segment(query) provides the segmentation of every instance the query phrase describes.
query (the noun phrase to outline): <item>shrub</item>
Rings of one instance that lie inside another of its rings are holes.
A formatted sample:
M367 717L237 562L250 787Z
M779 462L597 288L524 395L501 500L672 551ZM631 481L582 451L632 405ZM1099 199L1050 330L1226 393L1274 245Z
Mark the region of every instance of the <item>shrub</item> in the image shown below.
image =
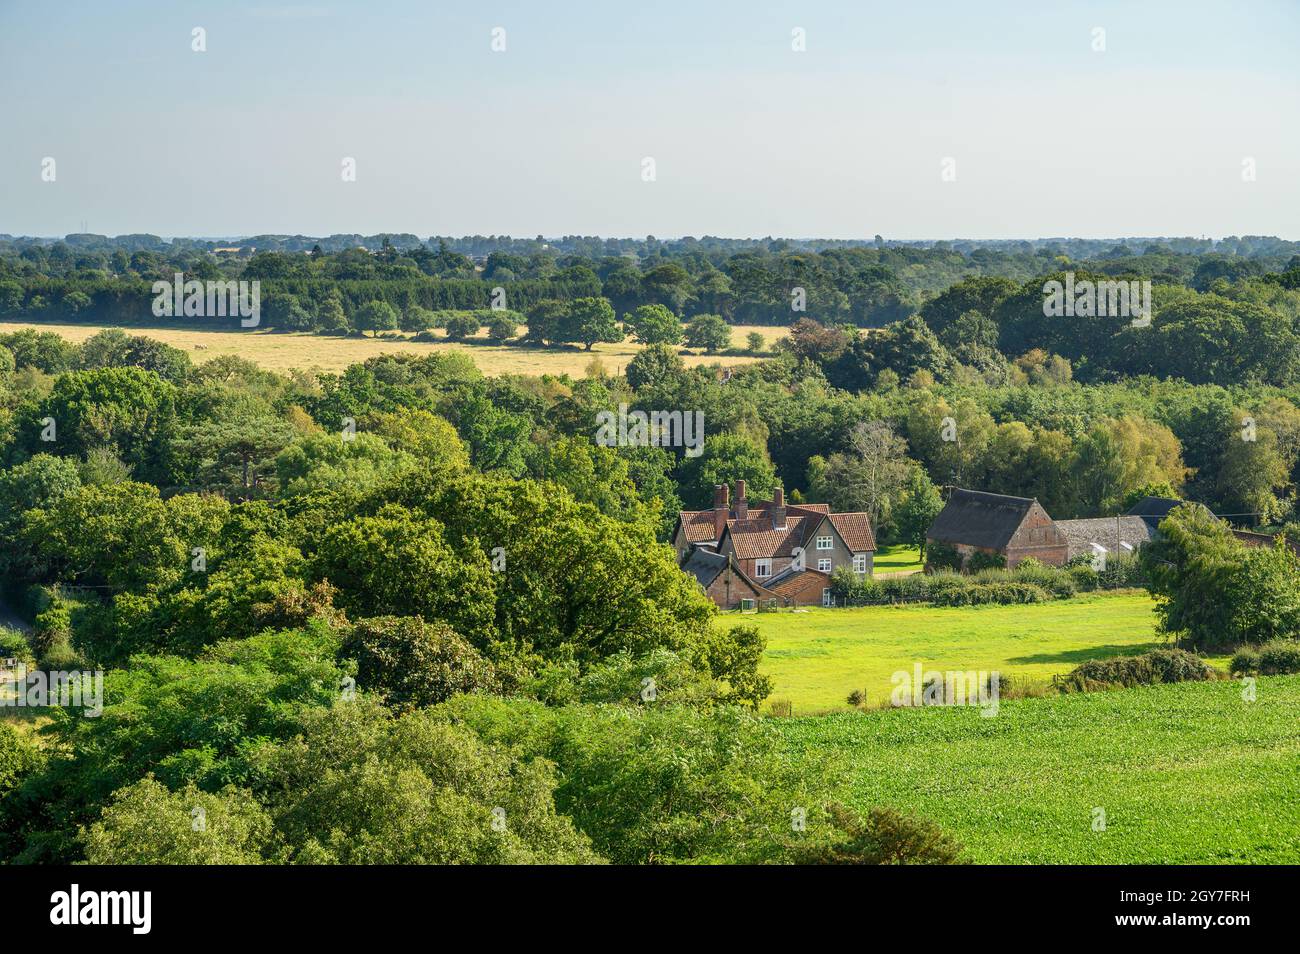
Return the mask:
M494 667L450 627L441 622L428 623L417 617L390 617L362 619L353 628L340 653L341 657L357 660L357 680L361 689L378 691L387 705L399 711L432 705L446 700L458 693L494 688L497 682Z
M1090 563L1070 565L1067 571L1074 581L1078 589L1082 591L1092 591L1097 589L1100 581L1099 574L1091 567Z
M1028 583L977 583L961 588L955 588L934 594L932 602L937 606L967 606L997 604L1026 604L1046 602L1052 599L1051 594L1040 586Z
M1229 667L1229 671L1233 676L1237 676L1258 673L1260 666L1259 652L1254 647L1243 647L1236 652L1232 658Z
M779 717L788 718L793 716L793 701L786 699L773 699L769 704L769 714L775 717Z
M697 705L706 704L721 695L720 688L675 653L663 648L657 648L643 657L635 657L625 652L616 654L591 667L578 683L578 697L581 702L632 705L673 702Z
M967 563L967 572L976 573L982 570L993 568L1002 568L1006 566L1005 557L1000 554L977 551L972 553Z
M20 632L5 628L0 628L0 659L7 658L13 658L29 666L34 662L34 656L30 645L27 640Z
M463 340L477 334L481 326L481 321L475 314L462 312L455 314L447 319L446 324L447 337L452 340Z
M56 603L37 615L31 642L33 650L42 661L51 654L64 657L71 652L71 612L64 604Z
M796 851L795 861L802 864L847 864L868 865L907 864L960 864L961 856L960 849L954 841L933 823L923 819L909 818L890 808L871 808L864 818L837 803L829 806L830 821L838 836L836 840L828 844L811 845Z
M957 571L962 569L962 557L955 547L945 544L935 543L929 545L926 550L926 569L946 569Z
M1265 675L1279 675L1300 673L1300 642L1292 640L1275 640L1256 647L1244 647L1234 655L1230 664L1230 672L1234 675L1254 674Z
M849 693L847 700L848 704L857 707L863 705L867 698L865 692L859 689L855 689Z
M1125 656L1102 660L1092 660L1077 667L1066 675L1054 677L1053 685L1063 693L1094 691L1100 689L1192 681L1206 681L1221 678L1220 674L1195 654L1181 649L1160 649L1136 656Z
M1275 640L1260 647L1259 656L1259 672L1263 675L1271 675L1300 673L1300 644L1289 640Z
M497 314L488 324L488 336L495 341L505 341L511 339L517 334L518 324L514 319L505 314Z

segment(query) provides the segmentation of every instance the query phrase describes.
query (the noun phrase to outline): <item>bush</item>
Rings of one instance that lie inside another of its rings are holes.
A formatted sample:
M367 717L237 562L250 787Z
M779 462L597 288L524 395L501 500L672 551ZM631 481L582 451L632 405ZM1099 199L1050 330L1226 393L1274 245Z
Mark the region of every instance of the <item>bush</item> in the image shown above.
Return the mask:
M1279 675L1300 673L1300 642L1293 640L1275 640L1256 647L1244 647L1234 655L1230 664L1230 672L1234 675L1254 674L1263 675Z
M936 606L967 606L997 604L1026 604L1046 602L1052 599L1051 594L1040 586L1028 583L977 583L961 588L955 588L935 594L932 601Z
M497 314L488 324L488 336L495 341L506 341L517 335L518 323L507 314Z
M481 326L481 321L475 314L461 312L449 317L446 322L446 330L448 339L455 340L463 340L477 334Z
M0 628L0 659L13 658L30 667L35 661L31 646L27 640L20 632L5 628Z
M863 705L867 697L863 690L855 689L849 693L847 700L848 704L857 707Z
M940 570L944 569L958 571L962 569L963 559L955 547L946 544L934 543L926 547L926 569Z
M450 627L442 622L429 623L417 617L389 617L366 618L357 622L343 646L339 656L357 660L357 681L360 689L377 691L388 706L398 711L434 705L460 693L493 689L497 682L494 667Z
M1007 567L1005 557L1000 554L977 551L972 553L967 563L967 570L971 573L976 573L982 570Z
M1275 640L1261 647L1259 654L1260 675L1292 674L1300 672L1300 645L1293 641Z
M933 823L923 819L909 818L890 808L871 808L864 819L838 803L828 806L831 824L839 836L833 843L808 846L797 851L795 861L802 864L852 864L863 865L912 864L955 864L961 861L960 849L954 841Z
M1136 656L1115 657L1103 660L1092 660L1077 667L1066 675L1054 677L1053 684L1062 693L1095 691L1101 689L1193 681L1208 681L1221 678L1220 673L1195 654L1181 649L1163 649Z
M578 697L581 702L632 705L656 703L683 703L693 705L707 704L722 694L720 688L675 653L658 647L645 656L635 658L627 652L616 654L591 667L578 683Z
M1244 647L1236 652L1230 662L1229 671L1234 676L1246 675L1259 673L1260 665L1260 658L1259 653L1254 647Z
M37 615L31 642L32 648L43 663L46 657L52 655L66 657L71 651L71 635L72 631L70 610L60 603L56 603Z

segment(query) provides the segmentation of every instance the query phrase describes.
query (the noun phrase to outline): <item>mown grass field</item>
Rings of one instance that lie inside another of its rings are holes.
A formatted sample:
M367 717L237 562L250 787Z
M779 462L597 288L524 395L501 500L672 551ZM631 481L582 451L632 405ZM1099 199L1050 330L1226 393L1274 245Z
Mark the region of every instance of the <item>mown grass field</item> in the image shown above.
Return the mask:
M888 702L892 674L902 669L910 672L918 661L924 668L999 671L1041 682L1091 659L1139 653L1160 645L1151 597L1144 593L1117 594L1089 594L1067 600L1030 605L941 608L918 605L845 609L810 608L806 611L722 616L723 626L743 621L756 625L768 640L762 671L775 681L771 699L792 701L796 716L847 708L847 695L855 689L866 691L868 706Z
M919 547L898 544L880 547L875 554L873 569L874 575L907 573L923 570L924 563L921 557Z
M380 354L405 353L424 355L450 350L466 352L485 374L568 374L581 378L594 356L600 359L607 373L620 373L642 347L629 340L616 344L596 344L590 353L576 347L543 349L491 344L483 331L470 343L444 341L417 342L409 338L332 337L301 333L286 333L255 330L231 331L158 327L124 327L126 333L150 337L186 351L197 364L228 353L244 357L269 370L313 369L335 372ZM77 344L103 329L103 325L0 322L0 335L24 328L52 331ZM786 333L784 328L733 325L733 347L744 348L746 335L753 330L763 334L768 347ZM710 356L692 353L683 356L687 366L715 363L739 366L759 359L748 355Z
M1239 681L1188 683L1065 696L1002 701L996 718L982 718L976 708L913 708L772 720L795 752L828 760L844 772L843 799L860 809L886 804L933 819L962 844L971 860L984 863L1298 863L1300 855L1300 676L1260 677L1254 702L1245 701ZM1093 831L1096 809L1104 810L1105 830Z

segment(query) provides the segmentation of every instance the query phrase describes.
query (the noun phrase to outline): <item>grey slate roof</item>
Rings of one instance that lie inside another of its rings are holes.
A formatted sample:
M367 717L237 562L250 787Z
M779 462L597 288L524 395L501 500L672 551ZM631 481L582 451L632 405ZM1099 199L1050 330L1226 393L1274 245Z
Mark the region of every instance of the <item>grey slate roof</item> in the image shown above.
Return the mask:
M1128 543L1135 553L1137 548L1150 540L1155 532L1154 525L1141 516L1125 515L1126 516L1054 521L1066 537L1068 546L1067 557L1072 559L1082 554L1092 555L1094 543L1102 546L1111 554L1118 552L1118 542ZM1128 551L1122 551L1120 555L1128 555Z
M926 533L930 540L953 544L959 543L994 550L1004 549L1036 501L1032 499L957 488L953 490L945 506Z
M684 571L692 574L705 589L727 568L729 560L727 556L717 552L700 547L695 547L681 566Z

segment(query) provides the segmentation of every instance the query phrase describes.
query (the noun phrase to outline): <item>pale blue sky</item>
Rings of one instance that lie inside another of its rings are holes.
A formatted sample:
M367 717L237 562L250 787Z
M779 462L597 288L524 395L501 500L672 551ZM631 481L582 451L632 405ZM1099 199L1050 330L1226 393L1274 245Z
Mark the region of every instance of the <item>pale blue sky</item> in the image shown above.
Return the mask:
M1300 239L1300 2L1293 0L1070 2L708 2L416 2L119 0L0 0L0 233L54 235L80 230L191 235L358 232L765 236L902 238L1273 234ZM207 53L191 52L191 28L207 29ZM341 182L340 161L356 158L357 182ZM41 182L41 160L57 161L57 182ZM956 159L956 182L940 181L944 157ZM491 30L506 29L506 52L491 51ZM794 27L806 30L807 52L790 50ZM641 161L654 157L658 181L643 182ZM1106 30L1106 51L1092 52L1093 27ZM1254 158L1257 180L1242 182L1244 158Z

